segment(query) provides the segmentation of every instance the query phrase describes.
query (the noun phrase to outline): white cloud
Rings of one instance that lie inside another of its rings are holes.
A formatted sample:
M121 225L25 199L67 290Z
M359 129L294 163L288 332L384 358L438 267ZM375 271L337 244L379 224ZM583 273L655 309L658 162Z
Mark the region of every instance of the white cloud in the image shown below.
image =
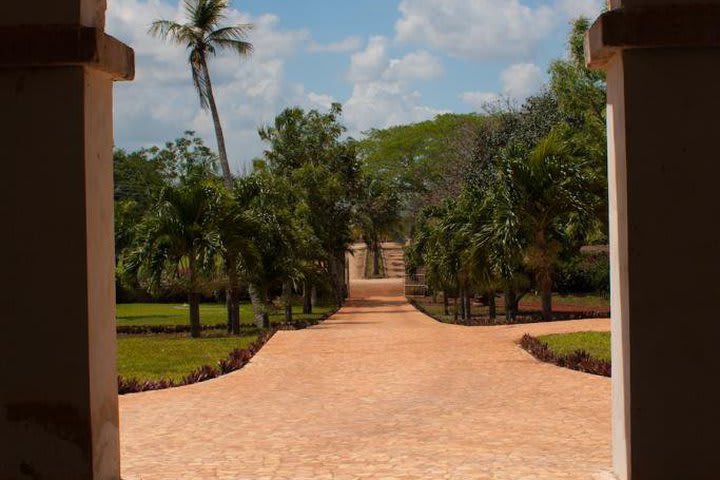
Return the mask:
M500 92L466 92L460 95L461 100L472 107L478 110L483 110L486 106L496 104L504 99L510 100L512 102L521 102L529 96L538 92L542 87L544 78L541 70L537 65L530 63L521 63L512 65L503 70L500 75L500 79L502 87Z
M392 59L384 75L385 78L399 80L427 80L436 78L442 76L444 70L442 64L438 58L426 51L417 51L409 54L399 59Z
M399 6L401 17L396 24L397 39L402 42L420 43L444 51L453 56L474 59L485 59L505 57L514 58L524 58L531 54L536 44L552 31L555 22L553 9L548 6L529 7L516 0L402 0Z
M308 52L317 53L327 52L332 53L343 53L357 51L362 47L362 38L355 36L350 36L340 41L327 44L321 44L313 41L308 48Z
M443 74L443 68L439 59L425 51L412 52L400 58L390 58L388 51L388 40L384 37L372 37L369 41L366 49L353 55L347 78L354 84L352 94L345 104L345 116L351 135L357 135L371 128L384 128L396 125L426 120L445 112L424 105L422 97L412 86L415 81L433 79Z
M557 0L555 7L559 12L564 14L567 18L572 19L582 16L586 17L592 20L596 18L601 13L603 4L605 2L598 0Z
M538 91L543 83L543 73L537 65L531 63L513 64L501 72L500 78L503 86L503 95L521 100Z
M525 60L531 57L541 42L558 27L565 26L570 19L583 15L593 18L601 11L603 0L547 0L546 4L532 6L521 0L401 0L399 7L401 16L395 26L397 41L425 45L441 50L452 56L477 60L498 59Z
M370 39L366 48L362 51L356 53L351 56L351 65L347 76L350 81L355 82L365 82L377 78L387 69L389 61L387 57L387 38L380 36L375 36Z
M170 5L158 0L116 0L109 2L108 17L108 32L132 46L136 53L137 74L135 82L115 84L115 115L118 144L130 149L161 143L179 136L186 129L195 129L213 149L216 145L212 121L208 113L201 110L191 79L186 50L180 46L170 45L147 34L149 22L161 18L182 20L180 7ZM290 85L285 79L285 63L296 54L310 36L306 30L281 30L277 16L271 15L252 16L236 10L228 10L226 23L251 23L255 25L248 39L256 46L252 58L242 59L225 52L210 61L210 68L227 143L231 166L239 172L248 161L262 152L263 146L257 134L257 126L270 122L281 109L292 104L314 104L302 87Z

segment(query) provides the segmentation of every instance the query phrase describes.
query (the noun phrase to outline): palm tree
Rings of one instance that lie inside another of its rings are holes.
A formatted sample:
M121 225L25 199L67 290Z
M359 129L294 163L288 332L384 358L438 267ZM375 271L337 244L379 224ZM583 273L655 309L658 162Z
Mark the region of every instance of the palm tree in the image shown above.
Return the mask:
M216 258L222 247L215 225L219 200L217 187L208 182L193 182L183 185L165 188L155 209L147 215L139 227L137 247L131 251L124 263L126 272L135 274L146 275L150 282L151 288L157 289L164 280L170 279L172 283L179 284L187 292L192 337L196 338L201 336L201 330L199 308L204 274L216 270Z
M179 23L168 20L156 20L150 28L149 33L154 36L178 45L185 45L189 52L189 60L194 84L200 99L202 109L210 109L212 115L224 180L227 187L232 188L233 180L228 161L223 132L215 100L207 61L208 57L215 56L218 50L230 50L244 57L252 54L253 46L246 39L249 31L254 27L250 24L243 24L221 27L220 24L225 17L224 12L228 6L228 0L184 0L186 23Z
M583 162L573 154L567 141L556 131L540 141L530 152L511 151L504 161L500 181L496 184L500 191L494 198L493 228L495 232L495 238L505 252L513 252L517 261L517 252L522 252L522 261L535 275L536 283L542 297L543 320L552 320L552 301L553 273L564 245L567 241L569 232L578 226L582 227L590 215L591 203L590 183Z

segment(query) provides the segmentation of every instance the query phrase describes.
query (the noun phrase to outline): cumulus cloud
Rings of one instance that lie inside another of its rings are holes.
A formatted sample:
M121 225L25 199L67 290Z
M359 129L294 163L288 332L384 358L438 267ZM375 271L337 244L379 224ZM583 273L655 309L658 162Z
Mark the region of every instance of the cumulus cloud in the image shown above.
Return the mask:
M370 39L366 49L353 55L347 77L353 84L352 94L345 104L345 115L351 135L357 135L371 128L383 128L395 125L426 120L444 112L425 105L421 95L413 88L414 82L436 78L444 73L440 59L425 51L411 52L399 58L391 58L389 51L389 41L384 37L377 36Z
M392 80L428 80L440 77L444 72L442 64L438 58L426 51L419 51L410 53L403 57L398 59L392 59L383 75L386 78Z
M522 63L512 65L503 70L500 75L500 79L502 87L500 92L466 92L460 95L461 100L472 107L478 110L482 110L488 105L496 104L503 99L507 99L515 102L521 102L531 95L538 92L542 88L543 82L543 74L541 70L537 65L530 63Z
M129 149L156 144L175 138L188 128L195 130L215 149L214 127L208 113L201 110L191 79L186 50L150 37L147 32L150 21L160 18L182 20L182 13L179 6L167 4L158 0L115 0L109 3L108 16L108 31L133 47L136 53L137 74L134 82L116 84L115 91L116 128L118 144ZM283 30L278 26L279 17L272 15L252 16L231 8L227 13L226 23L251 23L255 25L249 40L256 46L252 58L244 59L224 53L211 60L210 67L221 116L226 134L229 156L233 170L240 171L248 161L262 152L262 145L257 134L257 127L271 121L278 112L288 104L314 104L319 98L311 98L302 87L288 84L284 76L285 62L297 54L301 44L306 44L310 36L306 30Z
M312 42L308 48L308 51L312 53L321 53L325 52L334 53L344 53L356 51L362 48L363 43L361 38L356 36L350 36L340 41L327 44L321 44L317 42Z
M454 56L475 59L490 59L504 57L526 57L531 54L536 44L552 31L555 21L553 8L548 6L530 7L516 0L402 0L399 6L401 17L396 24L396 33L398 41L424 44L444 51Z
M566 18L574 19L582 16L593 19L601 13L604 2L599 0L557 0L555 6L560 14L564 14Z
M545 38L559 26L563 26L572 18L582 15L593 17L600 12L603 0L555 0L542 5L531 6L519 0L402 0L399 5L400 17L395 26L397 41L426 45L457 57L476 60L503 59L525 60L529 58Z

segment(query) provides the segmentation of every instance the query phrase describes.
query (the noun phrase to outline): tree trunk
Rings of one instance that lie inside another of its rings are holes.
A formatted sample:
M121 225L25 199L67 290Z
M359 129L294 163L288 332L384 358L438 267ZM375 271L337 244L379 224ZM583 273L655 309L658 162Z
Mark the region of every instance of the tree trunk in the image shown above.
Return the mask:
M311 290L311 296L310 294L312 308L314 308L317 304L317 287L314 285L312 285ZM312 313L312 312L313 311L309 312Z
M191 330L191 334L192 338L200 338L202 334L201 324L200 319L200 293L192 292L188 294L189 311Z
M203 55L202 61L206 79L207 87L207 98L213 120L219 156L225 186L229 189L233 189L233 179L229 164L226 150L225 141L220 119L215 100L208 66L206 60Z
M345 296L344 259L339 261L337 254L331 257L329 263L331 279L332 279L333 292L335 299L335 303L338 308L342 306Z
M292 311L292 282L289 280L285 280L283 283L283 290L284 312L284 320L286 324L291 324L293 320Z
M552 311L552 280L551 276L548 272L544 272L541 276L540 280L540 284L542 303L542 313L544 321L551 321L553 316Z
M261 329L265 329L270 327L269 317L267 313L266 298L263 291L251 282L248 287L248 291L253 308L256 326Z
M449 300L448 295L446 291L443 291L443 301L444 313L445 317L450 315L449 306Z
M380 277L380 260L381 250L380 246L377 242L373 242L373 277Z
M495 291L488 292L488 299L489 315L489 319L494 321L497 317L497 307L496 302L495 293Z
M465 301L466 305L464 311L465 311L466 319L469 322L472 318L472 292L468 289L466 287L465 292Z
M313 310L312 293L313 288L309 280L305 279L303 286L303 314L311 314Z
M228 315L228 332L233 335L238 335L240 332L240 302L239 279L235 267L237 263L235 255L229 255L226 259L226 266L228 274L228 284L226 296Z
M515 323L517 316L517 293L514 287L506 287L504 294L505 300L505 309L506 321L510 323Z
M463 321L466 320L466 292L464 287L460 287L459 289L460 311L460 317Z
M453 298L453 311L454 309L453 315L454 319L454 323L458 323L458 313L459 315L458 306L458 297L456 293Z

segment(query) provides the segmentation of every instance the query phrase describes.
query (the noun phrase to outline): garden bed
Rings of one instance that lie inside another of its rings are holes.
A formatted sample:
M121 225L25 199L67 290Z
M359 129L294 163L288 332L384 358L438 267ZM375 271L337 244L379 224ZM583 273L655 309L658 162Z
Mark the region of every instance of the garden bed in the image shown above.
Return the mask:
M450 306L450 315L445 315L443 302L433 302L431 297L408 297L408 301L417 309L440 322L468 326L486 326L535 323L543 321L540 300L534 296L526 296L520 304L520 309L514 322L508 322L505 317L505 311L502 299L497 300L497 315L495 319L490 319L488 307L474 300L472 308L472 318L464 321L460 316L456 322L454 318L452 300ZM588 295L559 295L553 298L553 321L562 321L610 317L609 301L603 297Z
M526 334L520 341L520 346L540 361L551 363L558 366L596 375L611 377L610 346L610 334L606 332L580 332L568 334L548 335L537 338Z

